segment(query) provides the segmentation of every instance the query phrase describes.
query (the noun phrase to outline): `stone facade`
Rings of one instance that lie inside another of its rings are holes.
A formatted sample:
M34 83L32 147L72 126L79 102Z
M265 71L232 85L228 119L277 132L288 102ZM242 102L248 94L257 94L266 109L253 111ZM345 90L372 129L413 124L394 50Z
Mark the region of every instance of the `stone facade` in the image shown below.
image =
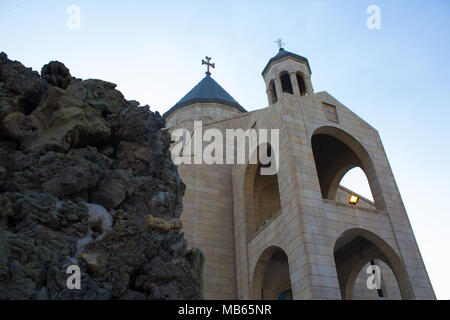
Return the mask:
M206 299L276 299L284 291L290 289L294 299L436 299L378 132L371 126L326 92L314 93L309 64L305 58L281 50L279 54L270 60L263 73L269 103L268 107L250 112L243 112L227 105L197 102L173 112L166 118L168 129L187 128L194 134L193 120L203 120L203 130L214 128L225 134L225 129L279 129L279 166L276 176L260 176L258 164L179 164L179 172L187 187L183 202L183 215L184 230L190 246L200 248L206 256L204 276L204 295ZM374 201L361 198L356 205L349 204L348 197L353 192L338 185L342 177L353 167L360 167L367 175ZM365 284L369 275L365 272L370 261L381 267L381 290L369 290Z

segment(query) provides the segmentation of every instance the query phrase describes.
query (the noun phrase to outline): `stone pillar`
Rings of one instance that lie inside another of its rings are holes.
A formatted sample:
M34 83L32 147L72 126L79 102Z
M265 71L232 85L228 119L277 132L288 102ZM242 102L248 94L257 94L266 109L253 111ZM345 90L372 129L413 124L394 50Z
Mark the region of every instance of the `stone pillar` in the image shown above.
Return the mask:
M275 82L275 86L277 93L278 100L280 100L283 96L283 92L280 78L275 78L274 81Z
M295 72L291 72L290 75L291 83L293 90L293 95L298 96L302 95L300 93L299 85L297 81L297 77Z
M307 74L305 74L304 77L304 79L306 87L307 94L310 95L314 94L314 92L311 79L311 75Z
M269 86L266 90L267 97L268 101L268 104L271 105L275 102L273 102L273 97L274 93L272 89L270 87L270 83Z

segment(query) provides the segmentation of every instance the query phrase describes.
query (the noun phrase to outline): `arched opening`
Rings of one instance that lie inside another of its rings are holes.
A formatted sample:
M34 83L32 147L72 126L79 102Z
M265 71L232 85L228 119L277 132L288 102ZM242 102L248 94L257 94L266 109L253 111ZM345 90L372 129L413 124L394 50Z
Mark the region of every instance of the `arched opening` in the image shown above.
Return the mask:
M258 218L257 224L258 228L261 228L267 224L273 216L277 214L281 209L280 198L278 184L277 175L261 175L261 170L257 170L254 181L254 194L253 198L255 211L257 212ZM259 169L261 166L259 164Z
M411 286L407 276L406 270L402 261L395 251L383 240L372 232L362 229L357 228L348 230L339 236L335 243L334 252L335 262L342 299L348 300L357 299L409 299L413 297ZM379 275L379 281L374 280Z
M282 87L282 91L285 93L293 94L293 89L289 73L285 72L285 73L280 74L280 79Z
M341 186L352 191L357 194L373 202L373 197L371 192L369 183L365 174L363 170L359 166L349 170L340 181L339 186Z
M285 252L280 247L273 246L264 250L257 262L253 273L251 299L272 300L292 300L292 291L289 268L288 258Z
M325 199L335 200L339 184L342 179L347 172L352 169L358 167L364 172L367 178L376 209L383 210L385 206L375 169L369 155L363 146L354 138L342 130L335 127L328 126L319 128L314 132L311 138L311 144L313 153L322 196Z
M258 154L257 159L257 164L248 164L246 170L244 178L244 190L246 217L246 222L247 236L250 237L257 231L268 225L274 216L281 212L281 204L278 183L278 176L276 173L272 174L266 174L260 169L273 167L271 162L276 160L272 156L272 149L268 143L267 145L266 160L270 160L270 162L266 163L259 158L259 150L261 146L255 151Z
M278 100L276 88L275 83L272 79L269 85L270 90L271 88L271 101L272 103L276 103Z
M301 96L305 96L307 94L306 85L304 80L301 74L297 73L296 75L297 81Z

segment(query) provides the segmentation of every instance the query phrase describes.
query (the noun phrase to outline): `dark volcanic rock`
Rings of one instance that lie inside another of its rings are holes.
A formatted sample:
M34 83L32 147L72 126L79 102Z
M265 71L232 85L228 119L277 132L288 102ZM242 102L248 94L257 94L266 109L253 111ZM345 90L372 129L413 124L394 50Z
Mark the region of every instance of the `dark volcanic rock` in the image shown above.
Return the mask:
M39 76L39 73L23 66L19 61L12 61L8 59L6 54L2 52L0 55L0 120L7 114L18 111L28 114L32 112L39 103L41 97L48 87L48 83Z
M72 79L72 80L67 88L67 92L80 98L84 102L88 104L103 115L119 113L132 104L125 100L123 96L119 91L115 90L116 85L112 83L95 79L90 79L82 81L81 79Z
M71 76L69 70L63 63L56 61L52 61L42 67L41 73L41 77L47 81L51 85L64 89L69 85L71 80Z
M181 223L182 197L186 188L171 160L169 150L170 140L162 117L150 111L148 106L140 107L138 102L125 100L114 84L99 80L84 80L73 78L65 65L54 60L43 67L40 75L18 62L9 60L5 53L0 53L0 299L200 299L201 262L187 250ZM81 275L81 289L68 288L68 266L78 265Z

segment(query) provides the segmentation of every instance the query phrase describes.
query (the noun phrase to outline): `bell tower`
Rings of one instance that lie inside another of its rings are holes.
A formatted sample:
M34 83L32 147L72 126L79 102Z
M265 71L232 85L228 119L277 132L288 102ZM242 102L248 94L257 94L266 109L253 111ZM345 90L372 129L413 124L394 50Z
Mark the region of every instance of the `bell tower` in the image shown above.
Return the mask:
M279 40L279 53L269 60L262 73L266 88L269 107L246 113L248 128L279 130L279 166L275 175L265 177L258 173L258 165L248 161L245 165L235 164L232 177L236 259L237 294L239 299L281 299L288 297L301 299L436 299L382 143L378 131L326 91L314 92L311 80L311 68L306 58L285 50ZM357 167L365 174L371 190L373 202L339 184L348 171ZM227 129L233 123L244 123L244 118L237 118L229 121ZM373 284L368 282L375 273L378 280Z
M287 51L282 47L283 43L278 39L279 50L278 54L271 58L264 69L262 75L265 82L268 101L269 105L276 103L280 100L283 100L286 95L297 96L304 96L313 94L314 92L311 80L311 69L308 60L304 57Z

